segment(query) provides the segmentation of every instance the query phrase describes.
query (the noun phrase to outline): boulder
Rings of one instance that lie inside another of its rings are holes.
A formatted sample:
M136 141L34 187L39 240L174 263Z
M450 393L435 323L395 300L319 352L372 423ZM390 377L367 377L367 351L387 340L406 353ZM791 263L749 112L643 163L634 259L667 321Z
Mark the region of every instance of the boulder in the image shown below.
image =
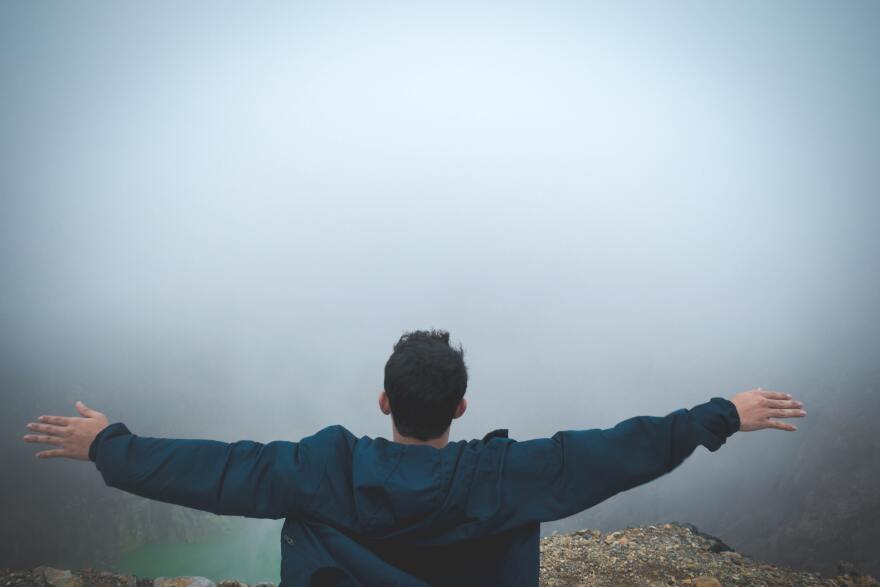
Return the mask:
M217 587L213 581L205 577L197 576L183 576L181 577L161 577L154 579L153 586L156 587Z
M46 566L38 566L33 571L34 577L38 584L43 584L49 587L83 587L83 582L81 578L75 575L69 570L63 570Z

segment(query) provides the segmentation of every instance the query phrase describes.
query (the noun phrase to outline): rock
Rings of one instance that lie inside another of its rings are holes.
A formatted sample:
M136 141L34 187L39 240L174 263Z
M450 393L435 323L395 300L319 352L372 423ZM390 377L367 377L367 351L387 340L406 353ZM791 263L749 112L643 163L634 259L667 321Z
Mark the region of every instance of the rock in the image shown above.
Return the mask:
M137 587L137 578L133 575L122 575L107 571L97 573L100 580L100 585L103 587ZM88 586L95 580L89 575L95 574L91 570L87 569L81 572L85 585Z
M215 583L206 577L196 576L184 576L182 577L161 577L154 579L153 583L154 587L217 587Z
M668 587L674 585L686 585L690 587L792 587L880 587L869 577L861 584L862 577L850 575L826 579L819 574L787 568L751 558L726 547L721 540L701 532L693 525L674 522L657 526L629 527L622 531L595 534L599 540L587 539L592 533L585 529L573 533L548 536L541 540L540 583L541 587L572 587L576 585L588 585L592 587L618 587L626 585L645 587ZM843 566L844 571L855 571L851 566Z
M35 567L33 572L39 583L42 578L42 582L49 587L83 587L83 582L81 578L76 576L69 570L63 570L46 566Z
M644 587L669 587L675 585L686 585L690 587L793 587L880 587L876 579L862 574L851 561L839 561L839 576L825 578L819 572L790 569L729 550L712 549L714 537L701 533L691 524L670 523L658 526L628 527L624 530L605 533L598 530L584 529L569 533L556 532L540 540L540 587L619 587L625 585ZM0 587L248 587L246 583L226 579L217 586L209 579L197 576L163 577L153 580L85 569L74 572L46 567L38 567L31 571L0 569ZM274 583L262 582L250 587L275 587Z
M610 533L606 536L604 540L606 544L611 544L617 540L622 534L622 532L618 531Z
M841 575L832 579L830 584L834 587L878 587L879 583L874 579L872 577L860 575L847 575Z
M862 575L860 571L856 569L855 564L849 561L844 561L842 560L837 562L836 566L840 574L847 575L851 575L855 576Z
M707 540L709 544L708 544L707 549L712 552L717 553L735 550L726 544L719 538L701 531L694 525L686 522L673 522L673 523L688 529L693 533Z

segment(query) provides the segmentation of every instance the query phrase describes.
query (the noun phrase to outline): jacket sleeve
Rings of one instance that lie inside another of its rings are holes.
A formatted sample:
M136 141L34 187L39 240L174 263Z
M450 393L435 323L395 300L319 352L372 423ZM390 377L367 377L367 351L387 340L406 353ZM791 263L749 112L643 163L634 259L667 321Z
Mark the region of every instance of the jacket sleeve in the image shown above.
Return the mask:
M257 518L284 518L301 512L314 491L323 472L323 459L317 457L316 434L299 442L275 441L266 444L245 440L229 443L212 440L154 438L133 435L124 423L116 422L103 429L91 444L89 454L107 485L139 496L223 515L234 515Z
M663 417L639 416L627 419L608 429L571 430L558 432L549 438L509 443L502 476L503 500L516 524L534 521L551 521L573 515L605 500L620 492L651 481L675 469L701 444L714 453L741 425L735 405L725 398L713 397L710 401L688 409L678 409Z

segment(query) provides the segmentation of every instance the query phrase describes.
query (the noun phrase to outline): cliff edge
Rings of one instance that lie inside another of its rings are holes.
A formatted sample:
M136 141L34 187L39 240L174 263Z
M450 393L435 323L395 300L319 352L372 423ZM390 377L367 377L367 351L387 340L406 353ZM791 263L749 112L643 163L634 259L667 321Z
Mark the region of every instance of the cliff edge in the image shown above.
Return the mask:
M632 527L608 533L587 529L561 534L556 533L541 540L541 585L548 587L574 587L578 586L619 587L635 586L744 587L880 587L880 582L861 573L848 562L839 561L837 576L827 578L816 572L799 571L765 563L737 553L719 539L701 532L691 524L674 522L656 526ZM175 577L143 578L89 569L70 571L43 566L30 570L0 569L0 587L248 587L243 583L227 580L217 583L205 577ZM270 587L267 582L258 587Z
M820 573L795 570L762 562L736 552L718 538L701 532L691 524L674 522L656 526L632 527L608 533L588 529L545 537L541 542L541 585L552 587L594 586L601 587L641 586L740 587L799 587L815 586L838 587L880 587L874 578L862 574L846 561L838 562L838 576L825 578Z

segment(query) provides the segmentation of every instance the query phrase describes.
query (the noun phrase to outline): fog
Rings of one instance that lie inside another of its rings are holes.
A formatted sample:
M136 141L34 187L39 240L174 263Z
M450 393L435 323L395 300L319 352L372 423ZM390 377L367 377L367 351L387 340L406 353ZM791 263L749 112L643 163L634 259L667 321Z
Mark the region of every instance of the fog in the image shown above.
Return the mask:
M107 506L119 492L105 487L92 463L34 459L38 447L21 442L25 423L42 414L72 415L78 399L143 436L294 441L337 422L358 435L391 437L391 422L377 408L385 361L404 330L444 328L463 346L470 375L467 413L452 425L450 440L477 438L498 427L520 441L568 429L609 427L633 415L659 415L758 386L792 393L808 410L797 432L736 433L716 454L700 448L675 472L543 531L687 520L752 556L827 572L841 558L880 574L876 545L878 452L873 416L880 407L880 234L880 41L877 3L498 3L46 3L7 2L0 5L0 388L3 394L0 501L4 566L111 564L102 536L126 536L125 520ZM242 533L275 533L276 522L246 521ZM169 539L153 527L130 544Z

